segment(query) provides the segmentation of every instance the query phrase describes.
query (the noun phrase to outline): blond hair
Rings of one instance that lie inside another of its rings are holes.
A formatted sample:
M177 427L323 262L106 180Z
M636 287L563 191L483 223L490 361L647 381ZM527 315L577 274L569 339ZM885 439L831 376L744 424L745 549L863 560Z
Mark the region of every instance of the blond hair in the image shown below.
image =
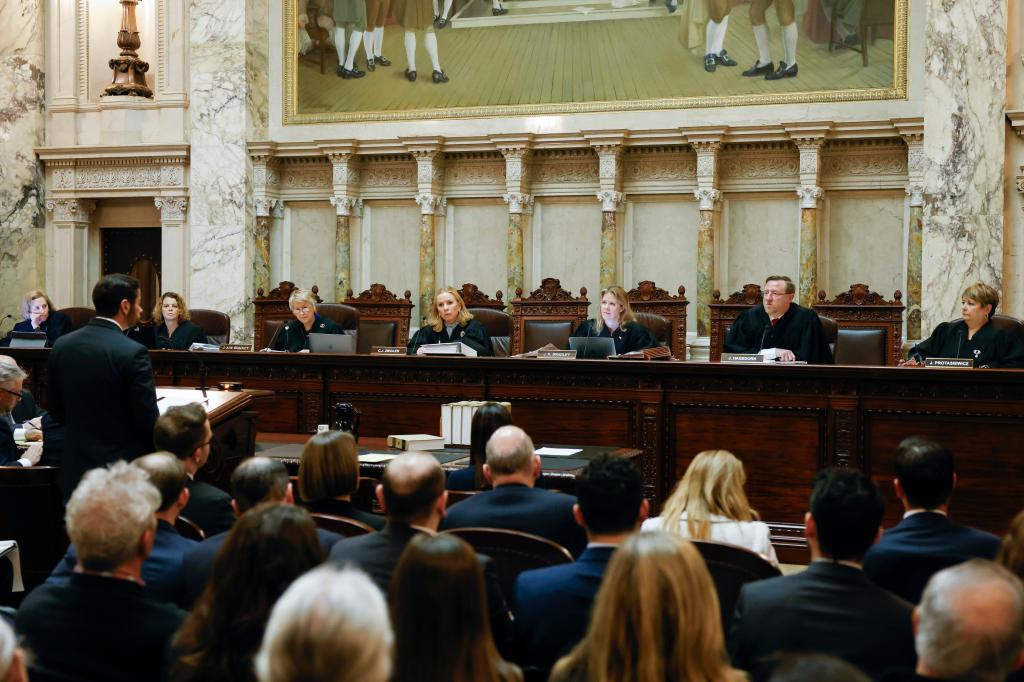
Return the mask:
M693 545L676 535L655 530L632 535L614 553L595 600L589 629L584 639L554 667L551 680L658 682L673 680L729 682L746 679L730 666L726 655L716 588L702 558Z
M24 319L30 319L31 314L30 311L32 301L38 298L42 298L46 301L48 308L48 315L55 311L53 303L45 292L38 289L27 291L23 298L21 309Z
M178 322L190 320L189 310L182 296L174 291L167 291L161 295L155 304L151 316L152 320L163 323L162 308L163 303L166 298L170 298L174 299L178 306L179 311L178 318Z
M693 539L705 540L710 538L710 516L719 514L735 521L754 521L759 519L758 513L751 508L744 491L745 473L742 462L730 452L725 450L708 450L698 453L668 499L662 511L662 528L668 532L680 533L682 513L687 513L687 536Z
M289 310L292 310L295 303L298 302L302 302L308 304L312 309L314 313L316 313L317 307L317 298L311 290L302 288L295 288L289 297L288 302Z
M1000 300L999 294L995 289L984 283L978 282L967 287L962 294L962 298L970 299L976 302L981 306L992 305L989 315L989 319L994 315Z
M601 291L601 295L599 300L603 298L605 294L612 294L616 300L624 309L620 317L619 324L620 328L626 329L629 323L635 321L635 315L628 300L627 294L623 287L615 285L607 288ZM596 317L595 331L599 334L603 331L604 325L603 315L599 314Z
M439 296L446 293L452 295L460 307L458 321L459 326L465 326L469 321L473 319L473 315L469 313L459 291L451 287L443 287L438 289L434 296L432 309L427 312L426 319L427 325L431 327L435 332L440 332L444 326L444 323L437 311L437 301Z

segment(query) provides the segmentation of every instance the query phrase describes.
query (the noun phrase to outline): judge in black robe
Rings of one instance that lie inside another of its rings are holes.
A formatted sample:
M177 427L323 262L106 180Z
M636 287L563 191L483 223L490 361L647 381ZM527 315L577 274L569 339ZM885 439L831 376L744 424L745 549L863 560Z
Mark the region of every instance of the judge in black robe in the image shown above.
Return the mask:
M407 345L407 353L414 356L423 345L454 342L460 342L474 349L479 356L492 356L493 352L490 339L485 327L472 316L466 308L458 290L449 287L439 289L434 300L434 308L428 313L425 325L419 328Z
M648 328L636 321L626 293L623 287L616 285L602 291L600 303L601 317L586 320L570 336L579 338L594 337L613 338L617 355L645 349L658 347L659 343L657 339Z
M207 344L208 340L202 329L198 325L183 319L177 326L173 333L169 332L166 324L162 323L156 327L156 345L157 349L188 350L193 343Z
M321 316L317 312L317 297L311 290L297 288L290 294L288 302L289 308L295 318L284 323L278 331L270 341L270 348L277 351L298 352L309 352L309 333L332 334L343 334L342 328L331 320Z
M791 302L794 291L778 294L769 290L770 286L784 283L788 289L793 283L786 278L773 278L766 281L763 304L744 311L731 326L727 334L724 346L725 352L738 353L757 353L764 349L778 348L791 351L797 360L812 364L832 364L833 358L819 318L816 312Z

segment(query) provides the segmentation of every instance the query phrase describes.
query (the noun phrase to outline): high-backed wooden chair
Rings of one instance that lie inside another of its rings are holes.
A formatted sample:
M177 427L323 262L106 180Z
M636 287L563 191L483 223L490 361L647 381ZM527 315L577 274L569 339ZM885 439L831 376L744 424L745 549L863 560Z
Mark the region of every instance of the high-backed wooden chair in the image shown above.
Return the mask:
M360 353L369 353L373 346L404 346L408 344L411 312L414 305L411 300L411 291L405 290L403 298L399 298L382 284L376 283L355 297L351 289L347 291L344 303L359 310L359 329L356 349Z
M337 303L322 303L317 306L317 313L322 316L330 320L342 329L346 331L357 331L359 326L360 318L360 314L357 309L349 305Z
M999 314L991 315L991 321L993 325L997 330L1004 329L1008 330L1024 342L1024 323L1018 319L1007 315Z
M868 44L874 45L880 27L887 27L890 34L894 26L895 19L894 12L894 4L889 0L863 0L859 25L859 42L848 43L840 41L836 27L843 21L843 10L842 3L837 3L837 7L833 9L832 19L829 29L829 52L837 47L841 48L845 47L862 55L862 66L867 67L869 62L868 53Z
M210 344L221 344L230 343L230 317L225 313L218 311L206 309L190 309L190 315L191 321L202 329Z
M537 349L550 342L563 349L568 347L568 339L572 332L587 319L587 310L590 304L586 297L586 287L581 288L579 297L574 297L567 291L561 288L560 279L549 277L543 280L540 287L524 298L520 287L516 289L516 295L512 302L513 317L512 340L512 353L517 354Z
M483 554L491 557L495 564L498 581L504 594L509 595L514 594L515 579L523 571L573 562L572 554L564 547L548 539L520 531L489 528L460 528L443 531L446 533L456 535L470 544L478 554Z
M828 301L824 291L818 291L818 301L813 307L820 315L829 317L835 320L840 330L849 329L879 329L885 333L885 365L897 365L901 356L903 314L902 293L898 290L894 293L892 301L887 301L880 295L871 291L868 285L858 283L850 286L849 290Z
M351 518L321 513L312 512L310 515L317 527L323 530L339 534L344 537L354 537L371 533L376 531L372 527L367 524Z
M267 348L283 322L294 318L288 306L288 300L292 293L297 287L293 282L283 281L275 288L266 294L261 287L257 292L257 297L253 299L254 311L254 347L258 349ZM318 288L315 284L311 289L319 305L321 300L318 296Z
M690 540L702 556L714 582L719 601L723 631L727 636L740 590L745 583L781 575L780 571L760 555L748 549L721 542Z
M503 299L503 292L499 289L493 300L484 293L473 283L464 283L460 290L460 294L467 309L470 308L486 308L496 310L505 310L506 305Z
M850 365L881 366L887 364L886 344L886 332L881 329L866 329L844 328L838 330L838 337L834 352L834 362L838 365Z
M492 353L497 357L506 357L510 355L512 328L512 318L505 310L506 305L502 299L504 294L498 289L494 300L478 289L477 285L470 283L464 283L461 288L460 294L467 309L486 329L491 340Z
M71 331L76 330L86 325L96 314L94 308L84 307L69 307L58 310L69 318L71 325Z
M642 324L649 327L661 341L665 341L675 357L681 360L686 360L686 330L688 301L685 296L685 289L681 284L677 289L678 295L672 296L665 290L657 287L654 281L645 280L638 283L637 287L627 292L627 298ZM659 316L669 322L668 338L659 337L660 324L649 323L638 317L641 313Z
M709 342L710 360L714 362L720 361L724 346L725 339L729 329L741 313L752 306L761 304L762 300L761 286L748 282L741 291L733 292L728 298L723 300L719 290L714 290L711 303L709 305L711 329Z

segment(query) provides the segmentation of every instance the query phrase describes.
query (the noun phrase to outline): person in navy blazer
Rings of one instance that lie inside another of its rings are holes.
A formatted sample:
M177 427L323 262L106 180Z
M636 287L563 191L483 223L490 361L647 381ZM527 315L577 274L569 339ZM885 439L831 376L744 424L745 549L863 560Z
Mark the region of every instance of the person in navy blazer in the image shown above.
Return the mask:
M648 502L643 498L640 475L630 460L603 455L589 463L575 483L578 501L573 510L574 520L587 532L588 546L576 562L522 572L516 580L513 611L515 639L518 645L516 661L525 668L548 670L585 636L590 618L590 610L613 552L630 534L636 531L648 514Z
M577 501L575 496L553 492L533 487L541 472L541 459L535 453L532 441L521 428L509 424L496 430L487 443L484 475L493 486L492 490L480 492L451 508L442 522L442 530L472 527L481 527L516 530L544 537L565 547L575 557L579 557L586 546L586 534L574 520L573 508Z
M147 348L124 336L124 331L136 325L141 312L141 292L138 279L122 274L105 275L94 287L92 297L97 314L86 326L58 339L48 358L48 408L55 420L66 426L66 438L58 483L66 500L85 471L122 459L131 460L153 450L152 430L158 415L152 366Z
M900 443L894 463L894 487L905 511L903 518L895 527L885 530L881 539L865 554L864 571L872 581L914 604L919 602L928 579L937 571L973 558L993 559L999 550L1000 540L997 536L952 522L949 517L949 503L957 481L953 453L938 443L919 437L910 437Z
M11 332L42 332L46 334L46 347L52 347L58 338L72 331L72 325L69 317L53 309L53 305L46 293L40 290L32 290L27 293L23 299L22 310L23 321L19 322L12 328ZM9 332L0 344L0 346L9 346L13 335Z

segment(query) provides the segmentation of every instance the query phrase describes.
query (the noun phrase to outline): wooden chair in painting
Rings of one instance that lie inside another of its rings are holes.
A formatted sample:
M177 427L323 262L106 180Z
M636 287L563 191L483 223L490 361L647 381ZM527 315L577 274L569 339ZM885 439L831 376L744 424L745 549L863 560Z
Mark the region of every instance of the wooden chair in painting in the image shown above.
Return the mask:
M357 353L369 353L374 346L405 346L408 342L412 308L411 291L405 290L403 298L399 298L382 284L376 283L355 297L351 289L347 291L344 303L359 310L359 329L357 341Z
M523 298L521 287L516 289L516 295L512 302L512 354L518 354L534 350L550 343L563 349L568 347L568 340L572 332L587 319L587 310L590 304L586 297L586 287L580 288L580 297L574 297L567 291L561 288L560 279L549 277L543 280L540 287Z
M861 6L861 13L858 29L859 42L850 43L842 41L839 37L837 28L843 19L843 8L838 6L833 10L832 19L829 29L829 44L828 48L830 52L837 48L847 48L862 55L862 67L867 67L869 63L868 50L869 43L873 46L881 28L888 28L890 34L894 27L895 19L894 3L890 0L863 0Z
M654 281L645 280L638 283L637 287L627 292L627 298L639 322L649 328L658 340L671 349L673 356L681 360L686 360L686 330L688 301L685 296L685 289L681 284L677 289L678 295L671 295L665 290L657 287Z

